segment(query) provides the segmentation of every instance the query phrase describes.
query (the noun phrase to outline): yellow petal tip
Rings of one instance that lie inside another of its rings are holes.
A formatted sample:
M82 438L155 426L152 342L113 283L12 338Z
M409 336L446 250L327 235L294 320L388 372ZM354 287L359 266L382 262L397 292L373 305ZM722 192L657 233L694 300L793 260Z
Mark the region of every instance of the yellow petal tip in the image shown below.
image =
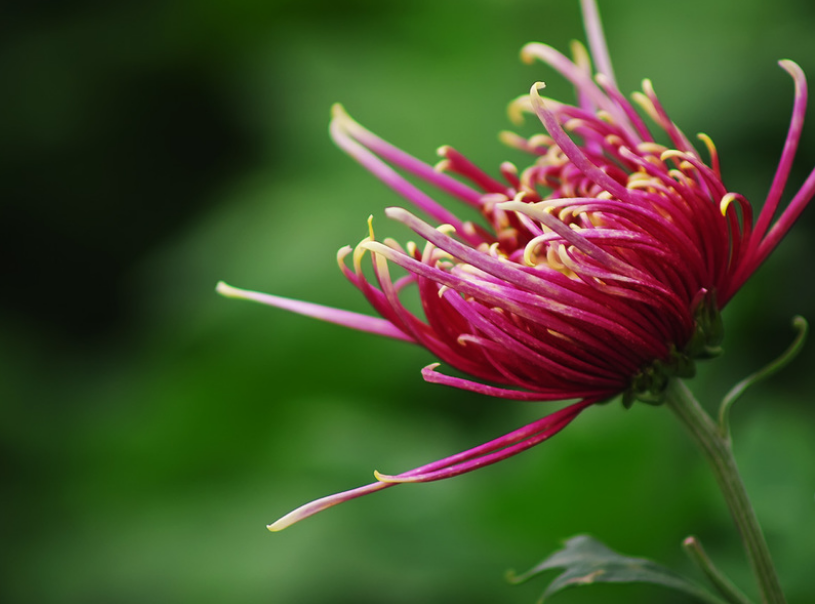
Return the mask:
M216 292L222 296L230 298L241 298L244 291L229 285L223 281L219 281L216 286Z

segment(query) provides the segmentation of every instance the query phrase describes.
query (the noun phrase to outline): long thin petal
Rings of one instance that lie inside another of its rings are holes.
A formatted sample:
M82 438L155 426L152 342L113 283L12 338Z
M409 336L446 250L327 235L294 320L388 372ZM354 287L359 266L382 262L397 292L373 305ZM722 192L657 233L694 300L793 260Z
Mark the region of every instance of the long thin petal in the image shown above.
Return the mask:
M387 483L414 482L429 482L457 476L494 463L515 455L549 438L567 426L582 410L596 403L600 399L591 399L577 402L523 427L498 438L463 452L407 472L392 476L375 473L378 478Z
M592 58L597 68L597 72L605 75L616 88L616 84L612 67L610 57L603 30L598 9L595 0L581 0L581 4L584 23Z
M531 87L530 94L533 108L549 134L555 141L558 146L574 165L588 178L620 200L636 203L631 200L633 195L626 187L613 179L594 164L577 145L565 132L554 113L548 109L537 89L544 86L543 82L538 82Z
M812 170L802 187L791 201L789 205L769 231L759 246L751 260L749 270L741 275L742 280L746 280L754 270L758 268L780 242L807 206L815 194L815 169Z
M445 174L438 171L432 166L419 160L375 135L350 117L340 104L335 104L332 109L332 136L343 133L388 161L417 176L457 198L475 207L480 207L480 193L461 182Z
M335 308L233 287L223 282L218 282L216 292L226 297L253 301L290 311L295 313L366 332L410 342L415 340L399 330L391 323L383 319Z
M791 60L783 60L778 63L794 80L794 99L792 115L780 161L767 197L757 220L754 230L755 241L760 241L764 236L775 214L788 179L797 150L803 128L808 95L806 77L801 68Z
M292 511L271 524L267 525L267 529L273 532L277 532L286 528L297 522L333 506L395 485L392 483L377 482L367 485L321 498L308 503Z
M443 385L488 396L510 400L526 401L531 402L556 401L563 400L567 397L596 397L600 396L607 397L613 395L614 389L602 388L587 388L583 390L571 389L567 391L562 389L541 389L534 391L521 390L502 388L440 373L435 370L440 364L434 363L422 369L422 376L426 382L436 384Z
M335 120L331 125L331 132L335 143L376 177L428 215L440 222L452 224L459 227L463 225L461 220L422 191L410 183L374 154L350 137Z
M377 482L315 500L296 509L266 527L271 531L278 531L330 507L405 482L428 482L456 476L497 462L517 454L546 440L564 428L585 408L597 402L597 399L581 401L501 437L468 450L395 476L383 475L377 472Z
M514 314L544 325L597 350L599 354L608 354L618 362L635 355L634 351L650 351L652 346L644 341L636 332L621 327L620 323L606 319L583 308L557 303L548 298L506 285L489 282L477 283L420 263L377 242L369 242L364 246L410 271L431 279L490 305L504 308ZM579 325L565 321L551 313L556 313L579 320ZM620 340L627 342L627 346L619 347ZM652 353L655 357L659 351L658 347Z
M536 58L548 64L563 75L567 79L596 106L605 111L611 116L615 124L625 132L629 140L636 143L640 140L636 131L628 121L626 115L617 104L607 97L590 76L582 72L579 67L557 50L548 45L540 43L529 43L523 47L521 54L522 60L528 63Z

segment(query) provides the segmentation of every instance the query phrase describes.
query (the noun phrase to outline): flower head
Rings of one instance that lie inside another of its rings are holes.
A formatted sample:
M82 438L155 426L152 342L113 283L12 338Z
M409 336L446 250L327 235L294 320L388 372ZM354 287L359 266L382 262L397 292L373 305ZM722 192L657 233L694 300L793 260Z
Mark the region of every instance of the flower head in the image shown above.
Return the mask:
M369 235L354 248L344 247L338 254L340 269L381 316L375 317L218 285L222 295L246 298L365 331L417 343L470 378L456 377L437 372L437 363L423 369L424 380L497 397L534 401L577 400L564 408L507 435L464 452L395 476L377 474L375 483L309 503L269 526L276 531L332 505L404 482L426 482L458 475L506 458L546 440L569 424L583 409L624 392L626 404L636 399L658 401L669 376L692 374L693 360L713 353L721 337L718 313L778 244L815 193L815 170L775 221L801 133L806 102L806 82L801 69L790 60L779 63L794 79L795 97L791 124L775 178L755 225L750 202L724 185L715 148L709 136L698 135L706 152L702 155L666 114L648 79L632 97L639 110L617 90L594 0L582 0L591 53L575 42L572 60L545 44L527 44L520 55L527 63L540 59L574 84L580 103L571 105L541 97L541 82L510 105L511 118L534 113L547 131L529 138L502 133L504 143L529 153L529 166L521 171L509 162L500 165L500 177L491 177L450 146L438 149L442 160L434 168L391 145L352 120L339 105L334 107L330 134L341 148L413 205L424 219L400 207L388 208L385 215L411 228L425 242L420 246L376 239L369 219ZM397 170L407 172L469 206L476 220L463 220L403 177ZM404 307L400 295L406 287L417 287L424 315L423 319ZM365 255L373 262L373 280L369 280L362 269ZM401 267L407 275L393 280L389 265Z

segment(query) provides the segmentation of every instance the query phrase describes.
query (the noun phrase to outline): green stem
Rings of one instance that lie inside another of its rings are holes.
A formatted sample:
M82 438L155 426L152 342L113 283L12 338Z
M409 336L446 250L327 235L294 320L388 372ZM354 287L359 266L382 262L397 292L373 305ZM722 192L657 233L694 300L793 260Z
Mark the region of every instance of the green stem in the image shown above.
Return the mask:
M697 538L693 536L688 536L683 543L683 547L690 558L704 574L722 596L731 604L751 604L750 600L714 565Z
M753 573L757 581L763 602L767 604L786 604L767 545L748 497L735 462L729 437L721 433L717 425L703 409L682 381L675 379L670 382L666 394L666 403L682 422L701 449L711 468L724 497L740 535Z

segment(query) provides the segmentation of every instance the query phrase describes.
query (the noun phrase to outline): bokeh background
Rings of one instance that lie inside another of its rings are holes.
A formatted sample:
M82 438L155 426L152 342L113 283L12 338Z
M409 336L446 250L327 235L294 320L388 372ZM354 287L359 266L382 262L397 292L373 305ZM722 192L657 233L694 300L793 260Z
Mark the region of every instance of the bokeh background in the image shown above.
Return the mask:
M565 50L571 38L583 38L576 0L413 0L409 2L291 0L41 1L5 5L0 22L0 239L3 294L0 298L0 600L11 603L447 603L532 603L544 589L542 581L510 587L503 573L530 567L576 533L590 533L624 553L651 557L694 575L679 546L686 534L698 534L716 560L749 592L752 588L733 528L704 463L666 409L613 404L589 410L555 440L510 461L451 481L396 488L328 511L277 535L263 525L309 499L369 482L372 469L398 472L482 442L549 412L549 407L488 399L422 383L418 370L434 359L421 349L214 295L216 281L363 311L366 305L335 269L335 250L363 238L371 212L381 236L403 234L382 216L399 199L336 149L327 138L329 107L336 100L369 128L429 162L439 144L450 143L487 168L520 156L498 144L496 134L509 126L505 104L537 80L547 80L550 95L572 99L570 89L543 65L521 65L517 52L526 41L545 41ZM760 201L769 186L786 131L793 86L775 60L790 57L815 77L815 5L806 0L687 0L677 3L619 0L600 2L619 81L626 92L650 76L671 116L690 134L704 130L717 142L728 186ZM811 601L815 547L815 345L811 344L788 370L749 392L733 412L737 455L792 604ZM791 316L815 316L815 213L812 209L727 310L727 355L704 367L692 387L712 406L734 382L779 354L792 339ZM681 598L648 586L593 586L556 596L558 602L683 602ZM815 120L810 120L791 182L796 187L815 163Z

